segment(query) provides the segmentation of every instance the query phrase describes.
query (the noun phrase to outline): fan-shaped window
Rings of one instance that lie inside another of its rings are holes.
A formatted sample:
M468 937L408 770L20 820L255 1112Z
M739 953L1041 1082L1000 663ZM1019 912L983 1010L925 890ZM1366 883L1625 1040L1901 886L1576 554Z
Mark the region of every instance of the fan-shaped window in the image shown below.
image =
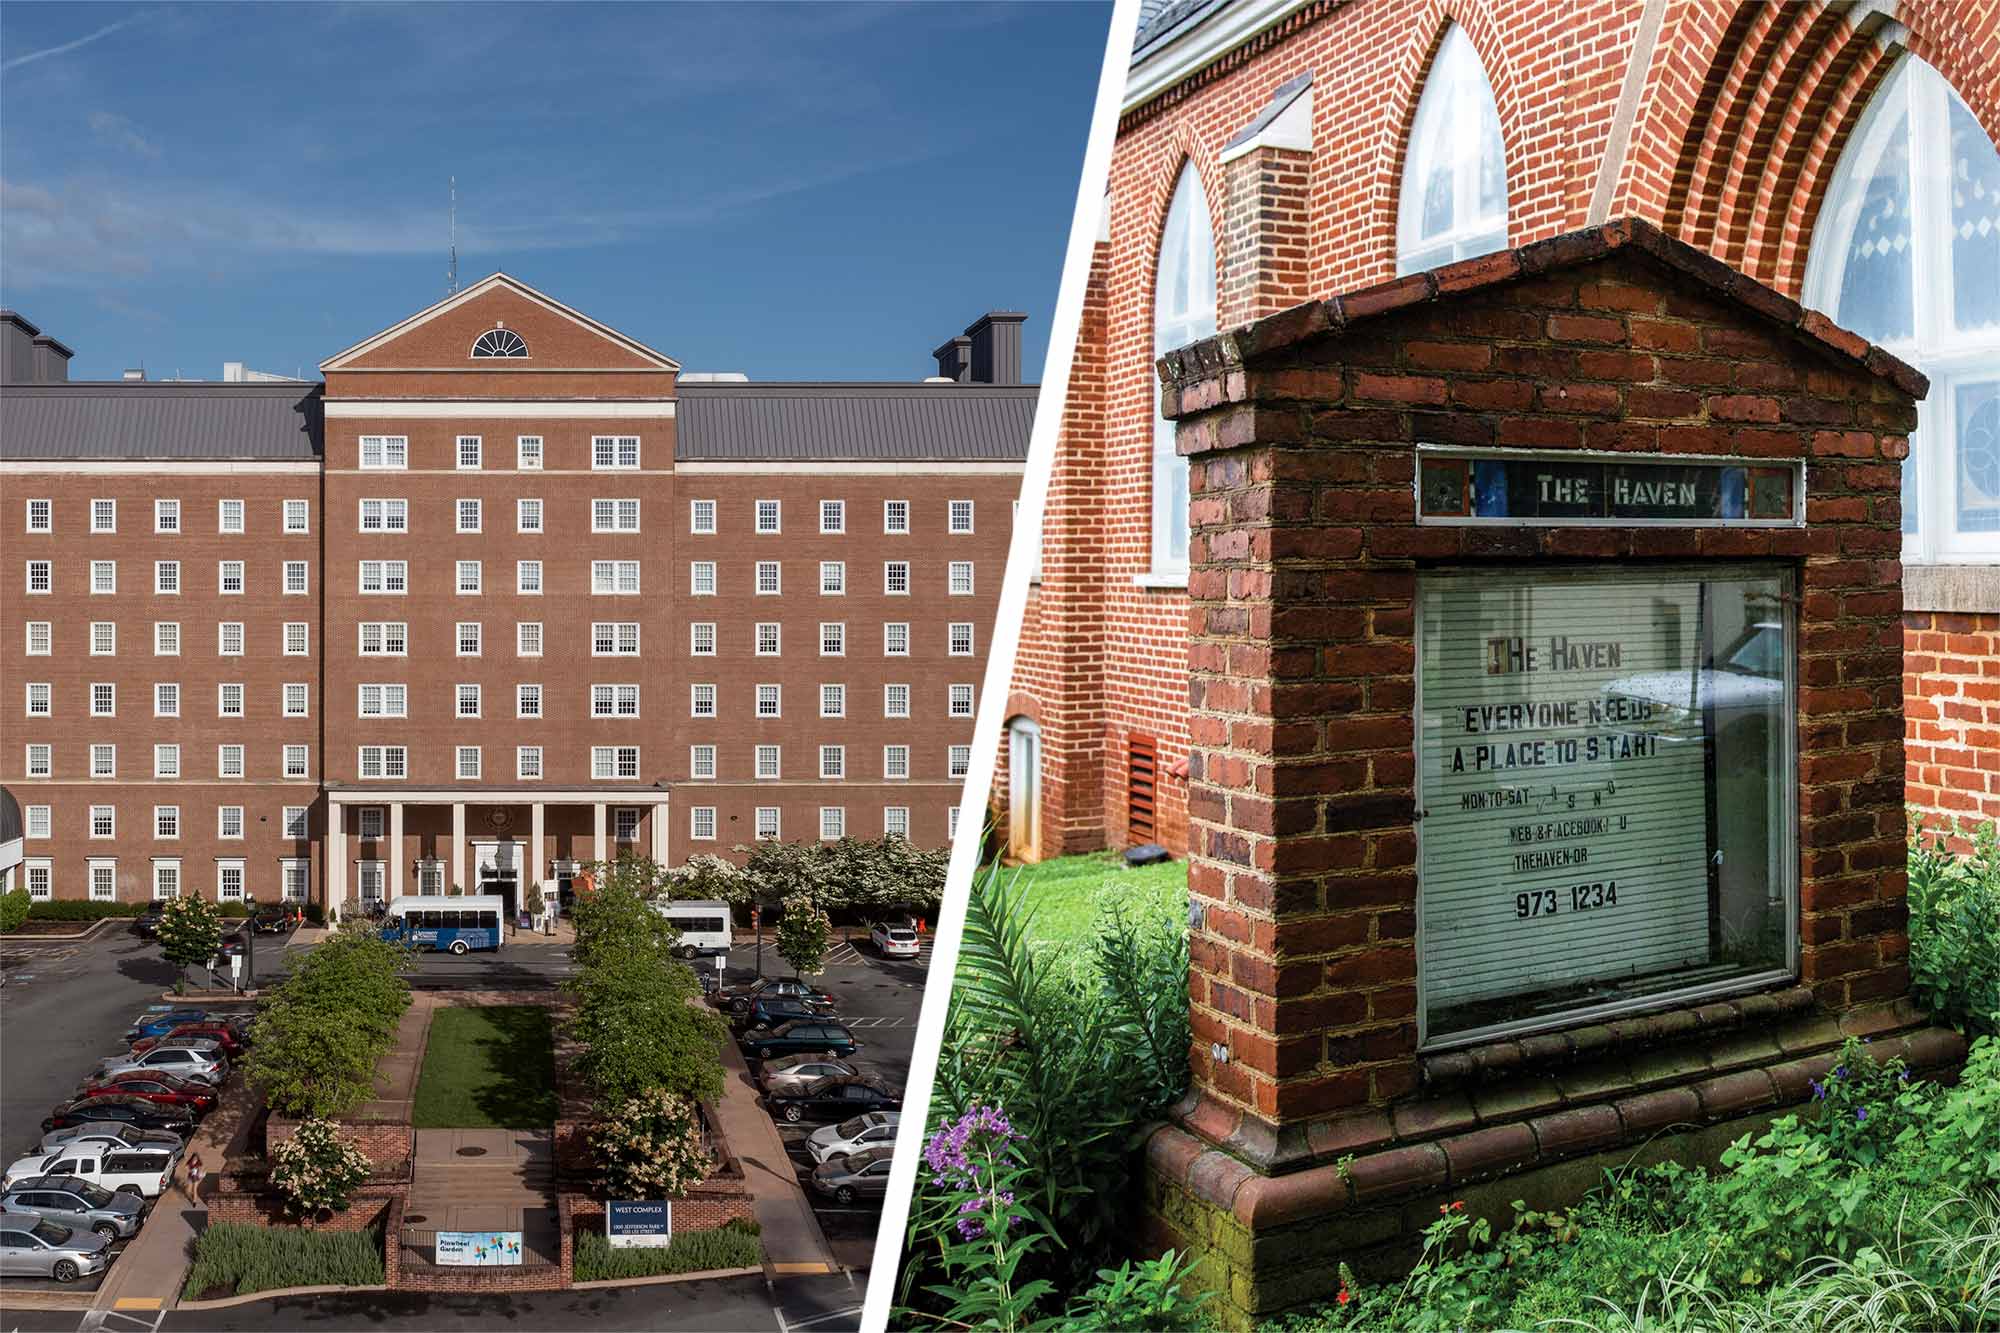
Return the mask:
M1155 290L1155 356L1213 335L1217 328L1215 247L1210 216L1198 173L1191 162L1182 169L1172 198L1162 236ZM1151 560L1154 574L1183 577L1187 568L1189 487L1187 461L1175 452L1175 424L1156 415L1153 456Z
M524 358L529 355L526 343L517 333L504 328L496 328L481 335L474 345L471 354L473 358Z
M1505 248L1508 238L1506 166L1498 115L1491 88L1472 43L1458 24L1449 26L1424 85L1414 121L1399 197L1397 272L1402 275Z
M1870 102L1837 166L1821 210L1809 256L1805 301L1923 370L1932 382L1902 475L1905 557L1916 561L2000 556L2000 154L1965 104L1936 70L1916 57L1905 56Z

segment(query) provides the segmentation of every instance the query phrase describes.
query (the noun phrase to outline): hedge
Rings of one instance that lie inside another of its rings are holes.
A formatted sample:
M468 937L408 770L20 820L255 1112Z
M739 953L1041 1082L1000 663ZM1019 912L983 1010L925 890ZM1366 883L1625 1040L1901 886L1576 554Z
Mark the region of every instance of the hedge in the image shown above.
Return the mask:
M666 1247L613 1249L605 1236L594 1229L579 1232L574 1252L574 1280L593 1281L667 1275L761 1266L764 1257L757 1222L734 1220L719 1229L679 1232Z
M217 1223L208 1227L196 1241L194 1261L183 1288L183 1300L207 1299L216 1288L224 1289L216 1295L242 1295L270 1289L312 1285L379 1286L387 1281L379 1228L347 1232L317 1231L293 1228L271 1228L234 1223Z
M106 902L70 899L57 899L33 903L29 913L29 920L91 922L110 917L136 917L153 905L148 902Z

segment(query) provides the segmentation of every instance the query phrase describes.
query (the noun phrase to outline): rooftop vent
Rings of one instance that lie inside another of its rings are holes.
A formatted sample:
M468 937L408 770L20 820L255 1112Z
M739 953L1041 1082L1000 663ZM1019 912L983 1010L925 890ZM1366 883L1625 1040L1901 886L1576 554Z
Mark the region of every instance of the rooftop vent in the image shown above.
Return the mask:
M678 376L678 382L683 384L728 383L749 383L749 377L746 373L738 371L730 372L684 372Z
M1005 385L1021 384L1021 341L1020 326L1027 316L1019 312L993 311L982 316L958 336L948 340L933 350L938 366L937 379L951 382Z
M128 368L123 371L122 380L138 382L146 380L146 371L142 368Z

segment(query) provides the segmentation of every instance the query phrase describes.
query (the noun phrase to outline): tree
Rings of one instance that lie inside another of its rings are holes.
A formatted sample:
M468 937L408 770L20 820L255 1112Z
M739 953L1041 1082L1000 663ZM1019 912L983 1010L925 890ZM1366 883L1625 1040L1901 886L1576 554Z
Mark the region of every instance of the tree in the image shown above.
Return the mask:
M670 960L680 935L653 906L658 868L650 859L633 857L593 866L600 876L593 891L579 895L571 911L576 940L572 955L575 962L586 968L600 951L620 952L629 948Z
M323 1211L344 1211L355 1191L369 1178L371 1162L358 1148L341 1140L334 1126L326 1119L315 1117L302 1121L294 1135L271 1151L271 1185L284 1199L288 1211L310 1223Z
M16 929L28 918L32 905L30 897L25 888L19 888L0 896L0 933L10 932Z
M760 841L735 850L747 853L744 873L750 881L752 900L766 907L774 906L802 893L818 898L826 890L825 873L829 857L822 843Z
M796 894L784 901L784 914L778 925L776 946L779 953L801 977L818 973L832 938L832 923L826 912L817 906L808 894Z
M409 985L399 974L410 958L406 948L385 941L364 921L350 920L337 932L299 958L290 975L269 994L253 1026L253 1047L246 1060L247 1075L275 1110L288 1115L333 1117L373 1097L375 1068L393 1046L401 1017L410 1004Z
M696 1103L683 1096L656 1088L617 1103L597 1108L599 1122L590 1137L604 1175L607 1198L619 1199L681 1198L714 1169L715 1158L708 1146Z
M752 901L754 885L749 875L740 867L722 857L711 854L698 854L688 858L685 863L666 872L665 892L675 900L721 901L736 906L747 905Z
M157 934L164 958L177 968L175 988L178 993L186 990L185 970L190 966L207 963L216 956L221 940L221 922L214 906L203 899L193 895L168 899L164 904Z

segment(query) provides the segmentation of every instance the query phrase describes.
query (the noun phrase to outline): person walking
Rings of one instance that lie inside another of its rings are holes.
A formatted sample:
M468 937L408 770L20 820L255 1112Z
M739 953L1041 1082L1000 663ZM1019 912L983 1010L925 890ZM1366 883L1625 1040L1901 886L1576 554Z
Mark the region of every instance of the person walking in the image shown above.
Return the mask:
M191 1202L198 1202L199 1187L204 1174L204 1166L199 1153L190 1155L186 1165L186 1182L184 1191Z

